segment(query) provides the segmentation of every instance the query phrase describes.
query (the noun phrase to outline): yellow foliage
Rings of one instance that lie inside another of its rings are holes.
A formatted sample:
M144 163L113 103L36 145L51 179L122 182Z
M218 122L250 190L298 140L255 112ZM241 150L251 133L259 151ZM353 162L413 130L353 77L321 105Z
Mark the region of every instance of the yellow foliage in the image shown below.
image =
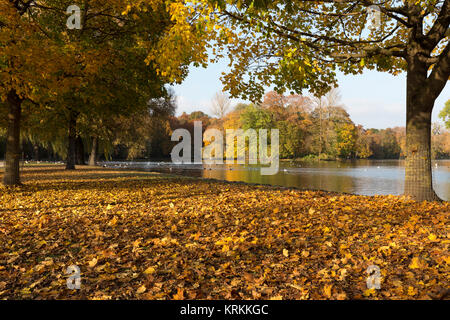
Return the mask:
M276 187L235 184L141 172L121 171L100 168L87 170L66 171L61 167L24 169L24 187L0 188L0 259L6 262L0 266L0 299L76 298L147 299L293 299L440 299L450 270L448 251L448 203L415 202L401 197L340 195L316 191L303 191ZM45 279L64 279L64 270L71 265L80 266L82 291L66 290L65 281L49 281ZM367 267L373 264L380 266L383 279L380 290L366 289Z

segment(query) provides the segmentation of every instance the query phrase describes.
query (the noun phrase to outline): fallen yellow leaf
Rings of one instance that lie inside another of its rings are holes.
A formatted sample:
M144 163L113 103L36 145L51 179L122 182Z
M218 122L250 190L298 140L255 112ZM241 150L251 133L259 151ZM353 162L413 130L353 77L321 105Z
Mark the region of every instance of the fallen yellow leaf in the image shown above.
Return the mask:
M410 269L416 269L421 267L420 264L420 259L418 257L414 257L411 262L409 266Z
M95 267L98 261L98 259L96 258L94 258L89 262L88 266L92 268Z
M144 272L144 274L153 274L155 271L156 270L152 267L148 267Z
M329 285L325 285L323 289L324 293L327 298L331 298L332 290L333 285L331 284L327 284Z
M141 294L145 292L146 290L146 289L145 285L142 285L142 286L138 288L136 292L137 294Z

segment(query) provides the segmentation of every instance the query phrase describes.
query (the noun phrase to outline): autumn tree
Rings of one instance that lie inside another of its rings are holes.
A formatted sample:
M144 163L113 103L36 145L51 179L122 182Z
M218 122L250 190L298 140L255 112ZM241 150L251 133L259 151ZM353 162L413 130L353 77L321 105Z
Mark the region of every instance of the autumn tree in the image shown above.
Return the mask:
M370 139L368 135L366 130L360 125L356 126L356 131L355 152L355 157L364 159L369 157L372 155L372 151L370 148Z
M297 158L306 155L308 152L306 145L308 139L311 134L311 126L312 124L310 119L311 101L309 98L299 95L286 95L280 94L274 91L271 91L265 94L261 106L265 110L270 112L274 128L280 129L280 156L283 158Z
M372 152L374 158L381 159L398 159L401 153L401 148L396 136L395 131L390 128L385 129L370 129L367 131L368 137L370 141L370 148Z
M78 134L77 121L82 114L98 114L106 116L118 108L127 109L116 100L130 104L139 99L149 98L148 82L154 81L161 89L161 84L179 82L187 75L187 67L191 62L205 64L206 55L198 48L204 48L206 42L198 40L203 37L199 28L197 39L191 36L193 24L182 15L189 12L180 1L169 1L88 0L80 4L82 16L82 29L66 30L67 7L73 3L67 0L28 1L22 0L0 0L0 79L2 83L0 95L8 107L8 137L4 183L10 185L19 184L20 134L20 121L23 103L33 105L33 112L58 113L66 118L68 132L67 169L74 168L75 141ZM117 90L124 86L127 90ZM149 74L144 69L153 71ZM145 102L138 105L145 107Z
M330 150L330 145L337 142L332 140L336 140L336 130L334 130L334 125L330 127L331 114L336 114L338 109L343 111L343 106L341 103L341 96L339 91L337 88L333 88L324 95L312 97L312 103L314 107L314 116L316 128L315 136L318 152L318 157L320 161L322 152L327 149ZM336 157L338 152L333 152ZM350 118L346 116L345 118Z
M220 119L223 119L227 112L229 111L230 107L230 103L231 103L227 94L223 92L217 92L214 96L211 102L211 109L212 115L216 116Z
M70 83L74 79L66 78L64 83L58 82L56 77L51 76L58 70L63 75L71 66L71 62L60 49L40 28L39 23L29 14L34 1L8 0L0 0L0 81L2 85L0 89L0 98L5 103L7 115L7 138L5 162L5 173L3 179L4 185L13 185L20 184L19 172L20 150L20 123L22 115L22 108L24 103L32 104L34 108L40 105L40 101L50 98L59 92L63 92L66 88L65 84Z
M242 114L249 105L244 103L239 103L233 107L232 111L231 111L225 116L223 124L224 129L237 129L241 127L241 116Z
M299 93L304 88L319 94L336 85L336 69L348 74L362 73L365 68L396 74L404 71L407 75L407 113L405 194L419 200L434 200L438 199L433 189L432 180L430 143L431 139L431 115L435 101L445 86L450 74L450 47L447 36L450 19L450 0L427 0L407 1L395 0L380 2L370 0L358 1L347 0L333 1L287 1L283 0L267 1L241 1L211 1L219 6L216 22L225 31L221 45L227 46L232 68L223 78L226 88L232 95L258 99L266 86L273 84L278 91L291 90ZM375 20L370 18L375 14Z
M1 0L0 5L0 54L2 61L0 65L0 76L2 83L0 95L8 107L8 120L6 162L4 180L4 185L13 185L20 184L19 170L20 150L20 136L22 112L23 108L27 106L27 112L37 114L46 113L50 110L59 110L64 107L68 112L70 141L76 140L74 119L78 111L74 109L74 105L79 104L82 99L80 92L86 80L95 75L99 68L105 61L106 51L104 45L99 50L95 50L93 44L102 37L102 33L97 33L97 37L91 37L90 44L71 41L72 35L67 32L66 22L67 18L66 11L71 2L61 0L35 1L13 1ZM75 153L75 144L71 142L69 155ZM85 34L92 36L94 30ZM88 20L86 9L84 19Z
M83 24L80 30L66 30L64 13L68 4L65 0L55 4L41 16L45 16L47 20L53 21L53 29L58 31L56 35L63 34L60 40L67 52L73 53L73 61L79 68L64 76L79 78L80 82L65 95L60 95L54 104L59 106L55 110L64 110L68 131L68 144L66 169L74 169L76 164L84 163L84 151L79 147L83 145L79 128L80 120L91 123L93 130L98 129L96 125L98 120L118 115L128 115L138 110L145 111L149 100L163 96L165 92L164 84L170 81L162 75L158 76L153 68L145 63L148 55L148 47L152 45L156 46L159 38L171 25L170 17L163 3L153 7L145 6L145 11L129 10L127 1L106 1L88 0L80 7L83 14ZM49 9L37 3L37 8ZM93 145L96 143L94 134Z
M353 156L355 148L356 143L357 135L356 127L351 123L347 123L337 128L337 138L336 145L337 153L338 157L342 158L347 159Z

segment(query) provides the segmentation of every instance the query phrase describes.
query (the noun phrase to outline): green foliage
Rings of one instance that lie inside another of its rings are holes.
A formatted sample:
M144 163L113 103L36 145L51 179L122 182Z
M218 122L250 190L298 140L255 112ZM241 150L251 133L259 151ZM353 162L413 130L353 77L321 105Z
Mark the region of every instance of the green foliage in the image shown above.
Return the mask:
M247 106L241 114L241 122L243 130L252 129L269 129L274 127L273 121L271 113L257 105L251 104Z
M189 120L199 120L205 117L207 117L207 116L204 112L200 111L194 111L196 112L192 112L189 116Z
M439 118L441 118L444 122L447 129L450 129L450 100L449 100L445 103L445 107L441 110L439 114Z
M280 138L280 158L296 158L301 156L305 151L304 144L304 140L308 133L303 129L305 128L300 127L295 123L289 121L278 121L275 126L281 131L279 132Z
M379 70L397 74L405 69L406 64L399 56L399 50L406 44L405 33L408 29L391 15L383 16L382 27L372 30L367 27L367 8L370 2L352 1L337 1L333 2L313 1L243 1L230 0L226 1L210 1L218 5L228 20L219 15L215 23L228 31L224 33L223 40L220 44L228 49L232 70L223 77L227 89L235 96L257 100L262 97L265 87L273 85L276 91L281 93L287 91L301 93L304 88L320 96L336 85L336 73L337 69L347 74L361 73L364 68ZM397 7L396 1L388 1L379 5L387 10ZM439 9L430 7L431 12Z

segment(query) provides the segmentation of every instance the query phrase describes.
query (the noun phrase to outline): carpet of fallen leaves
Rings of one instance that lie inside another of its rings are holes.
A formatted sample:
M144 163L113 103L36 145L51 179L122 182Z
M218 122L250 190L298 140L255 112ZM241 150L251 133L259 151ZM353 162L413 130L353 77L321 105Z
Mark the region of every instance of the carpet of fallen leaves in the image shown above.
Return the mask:
M450 256L449 203L414 202L401 197L389 196L368 197L221 182L151 173L92 168L66 172L60 167L26 168L23 173L24 186L10 189L0 187L0 299L439 299L448 296L450 272ZM375 264L381 269L381 290L366 289L367 267ZM68 290L66 268L76 264L81 270L81 290Z

